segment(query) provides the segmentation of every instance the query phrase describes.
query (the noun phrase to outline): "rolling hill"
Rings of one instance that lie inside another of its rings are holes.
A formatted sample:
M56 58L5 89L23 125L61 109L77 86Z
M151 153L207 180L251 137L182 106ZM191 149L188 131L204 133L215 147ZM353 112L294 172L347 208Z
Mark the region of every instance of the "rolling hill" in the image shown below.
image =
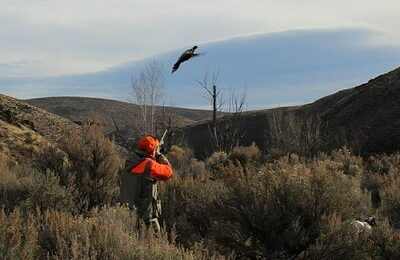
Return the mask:
M102 120L107 122L110 118L105 115L119 114L120 118L117 119L128 121L132 120L131 115L135 115L141 109L136 105L131 103L113 100L97 98L75 97L44 97L46 98L29 99L24 101L30 104L44 109L74 121L80 121L91 117L100 116ZM177 115L184 125L188 124L211 117L212 113L208 110L192 109L173 107L174 112ZM157 107L158 111L162 110L162 107ZM170 107L166 107L166 109L170 109Z
M24 101L34 106L39 107L62 117L69 119L79 125L84 121L96 119L101 121L107 133L116 137L117 144L127 147L131 143L126 141L132 139L134 135L135 122L140 116L140 110L139 106L131 103L105 99L78 97L50 97L26 100ZM170 107L158 107L156 112L159 117L162 117L163 113L166 118L172 115L174 127L180 127L191 124L197 121L203 120L211 117L211 111ZM159 132L163 132L161 128Z
M271 150L271 141L280 139L273 136L287 134L286 138L292 136L303 142L312 135L318 135L313 137L320 150L328 150L346 145L357 152L364 155L376 153L388 153L400 150L400 67L390 72L380 76L354 88L344 90L320 99L312 103L300 106L255 111L242 114L235 126L244 135L240 140L240 145L250 145L253 141L263 151ZM174 141L192 147L199 158L211 153L211 145L209 132L210 122L204 122L180 129L183 134ZM219 124L221 129L229 120L229 116L221 117ZM284 141L274 145L280 148L292 145ZM296 128L308 131L308 135L296 130Z

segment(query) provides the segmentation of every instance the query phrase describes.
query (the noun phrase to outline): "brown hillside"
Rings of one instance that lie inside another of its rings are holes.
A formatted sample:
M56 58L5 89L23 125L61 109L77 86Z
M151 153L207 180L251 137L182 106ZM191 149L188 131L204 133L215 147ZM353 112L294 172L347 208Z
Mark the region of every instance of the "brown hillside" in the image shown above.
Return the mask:
M74 121L80 121L96 117L102 120L106 127L107 127L111 130L114 126L113 120L110 117L114 117L121 126L129 126L131 123L140 112L139 107L135 104L124 102L97 98L75 97L49 97L26 100L25 102ZM212 111L180 108L173 108L175 114L176 114L183 125L187 125L197 121L211 117L211 112ZM158 108L158 113L162 113L162 107ZM166 109L170 109L168 106Z
M350 138L359 138L364 151L380 153L385 153L395 151L400 149L400 68L380 76L364 84L349 90L337 93L320 100L305 108L314 111L319 111L322 119L326 122L328 122L327 131L330 136L341 129L346 129Z
M42 98L27 100L25 102L71 120L78 124L86 120L99 119L103 124L107 133L111 135L115 136L117 143L129 149L129 147L134 138L135 121L140 117L140 110L138 106L133 104L119 101L95 98L77 97L50 97L46 98ZM160 106L157 110L157 116L161 118L163 109L166 119L171 112L174 114L174 126L183 126L191 124L197 121L206 119L211 117L211 111L170 107L162 108Z
M19 163L35 155L38 151L43 143L50 143L57 144L65 131L80 128L67 119L58 116L36 107L30 105L13 98L6 96L0 94L0 155L8 159L13 163Z
M303 122L311 118L319 117L320 123L321 137L325 149L331 149L346 145L360 153L365 155L373 153L389 153L400 149L400 67L388 73L371 80L366 83L351 89L344 90L318 100L313 103L297 107L281 108L245 113L237 125L245 134L239 143L243 145L248 145L254 142L264 151L268 150L271 137L271 125L274 121L272 114L281 114L283 118L294 118ZM201 157L210 153L208 128L209 122L186 127L182 129L184 133L184 143L198 151L197 156ZM221 118L221 125L225 120Z

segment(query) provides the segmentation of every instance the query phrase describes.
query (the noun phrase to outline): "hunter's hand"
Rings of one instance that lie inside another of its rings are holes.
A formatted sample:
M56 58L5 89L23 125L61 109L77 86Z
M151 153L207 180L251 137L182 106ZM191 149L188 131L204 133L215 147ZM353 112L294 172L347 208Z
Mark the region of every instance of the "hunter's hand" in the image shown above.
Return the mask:
M160 154L156 156L157 163L158 162L163 164L167 164L170 165L170 164L166 156L161 153L158 153Z
M155 151L155 156L157 157L161 155L160 149L162 148L159 146L158 145Z

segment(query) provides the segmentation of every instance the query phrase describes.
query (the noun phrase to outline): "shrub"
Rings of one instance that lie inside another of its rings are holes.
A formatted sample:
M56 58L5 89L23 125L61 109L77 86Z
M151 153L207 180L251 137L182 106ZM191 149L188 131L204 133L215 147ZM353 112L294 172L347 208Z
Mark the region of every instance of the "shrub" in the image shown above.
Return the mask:
M370 243L369 251L370 253L371 259L400 259L400 231L397 229L393 229L390 225L388 220L385 219L379 223L379 225L374 228L373 232L369 235Z
M37 220L33 216L25 217L22 216L19 210L14 211L8 216L4 210L0 210L0 234L1 232L0 241L0 254L2 259L33 259L38 258L36 254L38 247L38 241L37 243L38 233L36 228L37 226Z
M91 125L85 125L83 131L79 132L73 131L66 135L61 146L61 150L56 147L50 146L45 146L41 154L35 163L36 166L43 171L51 171L60 179L60 183L68 188L74 196L75 204L78 211L85 212L94 207L115 202L119 194L119 188L118 183L119 177L118 173L122 167L122 160L119 154L116 146L112 141L105 137L99 124L93 124Z
M345 147L330 154L320 154L315 158L300 158L293 153L273 162L261 165L258 160L258 147L237 147L228 157L225 152L214 153L205 163L191 157L190 153L178 147L173 147L168 155L176 173L170 181L160 183L160 193L163 203L162 219L168 231L156 236L149 230L139 228L134 212L119 206L97 207L104 204L112 204L118 190L117 181L120 158L112 141L104 138L97 124L88 128L82 136L70 132L61 148L46 146L35 169L28 165L9 168L4 162L0 161L0 203L4 208L0 213L0 254L2 258L11 259L41 258L64 259L206 259L218 258L220 253L227 258L260 259L400 259L400 207L399 154L372 157L366 162L354 155ZM351 224L353 219L370 216L372 211L379 216L378 225L369 232L360 232ZM373 191L374 186L379 188L383 207L372 209L364 191Z
M333 160L328 158L322 161L315 160L308 163L300 163L298 156L292 155L258 168L257 172L252 171L249 175L240 175L241 167L230 163L218 167L217 171L220 177L213 181L208 179L198 182L190 178L179 177L168 183L163 194L164 218L168 226L175 224L179 242L187 246L203 240L207 248L225 254L235 252L235 256L241 258L254 258L277 257L290 258L305 252L325 231L327 215L338 214L344 219L354 219L358 214L365 213L364 196L360 188L360 176L354 176L343 170L344 166L340 163L342 159ZM237 170L238 175L232 178L227 176L234 176Z
M368 239L368 234L357 232L355 228L350 223L342 222L341 217L334 213L334 214L324 217L321 226L321 234L313 245L299 255L298 259L370 259L368 250L368 246L370 246Z
M175 172L179 172L180 174L191 175L194 177L199 178L203 176L206 171L205 167L205 163L192 157L191 151L187 151L180 147L173 145L167 155L166 155L172 165Z
M227 162L228 156L225 152L221 151L219 152L215 152L208 158L206 160L205 165L206 163L206 167L210 172L214 172L217 168L226 164Z
M28 199L31 191L32 183L32 178L28 177L18 178L18 176L4 164L0 161L0 202L2 206L8 212L12 211L15 207L19 205L24 201Z
M206 179L199 181L190 176L177 174L173 179L163 186L163 190L160 192L162 200L163 210L162 220L165 221L168 227L174 226L178 235L177 242L187 247L191 247L204 240L205 245L210 245L206 239L210 236L210 228L218 210L221 210L216 202L220 200L228 194L227 189L222 182Z
M256 147L254 143L252 145L245 147L243 146L235 147L232 151L229 156L229 159L233 161L234 162L238 161L241 165L243 167L246 169L253 163L257 160L258 160L261 154L260 151L257 146Z
M205 163L194 158L191 158L189 161L189 172L196 178L198 178L202 176L206 173L205 164Z
M380 175L397 175L400 171L400 153L394 153L396 154L389 155L385 155L371 156L368 161L367 166L367 170L372 173Z
M188 159L187 156L188 158L186 151L182 148L175 145L173 145L170 149L167 155L166 155L172 165L173 165L174 169L180 170L183 169Z
M229 186L229 185L237 183L239 181L243 180L243 179L245 175L245 171L241 165L239 164L235 164L230 161L229 161L225 164L227 165L222 165L218 166L216 170L214 171L213 178L222 180L225 184Z
M79 193L80 206L81 210L86 210L115 201L119 194L118 181L118 173L122 166L122 161L114 143L105 137L100 126L96 124L86 126L81 136L77 132L68 133L63 149L68 155L69 163L68 172L73 175L74 183Z
M67 186L72 185L71 178L68 174L68 168L67 170L68 162L68 158L67 154L55 146L47 143L43 143L38 157L34 160L33 165L41 172L45 172L49 170L58 176L62 185Z
M1 167L2 174L0 176L0 203L8 213L14 209L14 208L19 207L25 211L33 211L37 208L43 210L47 209L66 210L73 210L74 206L73 197L69 189L59 184L59 178L51 172L48 172L44 174L38 172L29 165L22 166L17 166L10 169L5 167Z
M374 207L380 207L382 200L382 193L384 193L386 204L385 208L387 213L391 212L390 217L392 220L392 214L395 207L393 203L393 199L396 195L395 194L396 190L397 180L400 176L399 174L400 170L400 154L398 153L388 156L387 155L371 156L368 160L366 164L366 171L363 177L363 187L371 192L371 201Z
M383 210L384 214L388 217L392 225L393 225L398 228L400 228L400 180L397 178L395 178L391 180L391 184L383 190L382 197Z
M110 207L112 208L94 209L91 213L91 217L74 216L67 212L47 211L43 213L39 212L22 216L17 209L8 216L4 211L0 211L0 232L5 235L0 237L0 253L4 259L124 259L203 259L208 255L201 251L201 246L195 251L186 250L169 242L167 234L163 232L159 237L149 232L140 233L136 224L136 215L127 208L119 207Z
M53 172L49 171L44 174L40 173L36 173L33 177L33 180L31 192L29 199L28 205L22 205L22 209L25 206L32 211L36 208L43 210L51 209L58 210L62 210L75 211L75 206L72 194L72 190L65 186L60 185L59 177L53 173Z
M267 167L262 173L239 183L233 188L229 203L230 207L225 213L230 221L239 222L247 237L252 237L254 241L260 241L258 245L254 245L253 251L263 252L267 256L268 254L263 247L273 252L280 252L288 257L298 254L317 239L319 235L323 216L337 212L347 219L355 216L358 207L360 194L358 189L354 189L354 182L339 172L335 174L326 171L323 166L313 165L309 167L301 165L289 165L275 169ZM226 233L231 234L240 233L234 230ZM246 249L245 241L242 241L242 248ZM233 241L237 238L233 237L229 240Z
M358 156L352 155L351 151L348 148L344 147L332 152L331 154L327 159L323 160L325 164L327 169L333 172L337 172L339 171L347 175L356 176L361 176L364 170L362 158ZM322 157L325 155L321 155Z

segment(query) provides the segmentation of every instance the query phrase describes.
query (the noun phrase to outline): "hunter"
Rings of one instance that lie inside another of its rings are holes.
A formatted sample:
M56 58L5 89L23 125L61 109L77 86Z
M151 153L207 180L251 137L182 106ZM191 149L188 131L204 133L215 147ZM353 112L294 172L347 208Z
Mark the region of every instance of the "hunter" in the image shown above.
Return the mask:
M148 227L151 226L156 232L160 232L159 218L161 214L161 202L158 195L157 182L161 180L167 180L172 176L173 172L172 168L166 157L160 152L160 143L158 139L152 135L148 135L139 140L138 148L131 154L125 164L125 170L122 176L121 191L121 199L123 203L127 203L130 208L136 207L138 218L143 221Z

